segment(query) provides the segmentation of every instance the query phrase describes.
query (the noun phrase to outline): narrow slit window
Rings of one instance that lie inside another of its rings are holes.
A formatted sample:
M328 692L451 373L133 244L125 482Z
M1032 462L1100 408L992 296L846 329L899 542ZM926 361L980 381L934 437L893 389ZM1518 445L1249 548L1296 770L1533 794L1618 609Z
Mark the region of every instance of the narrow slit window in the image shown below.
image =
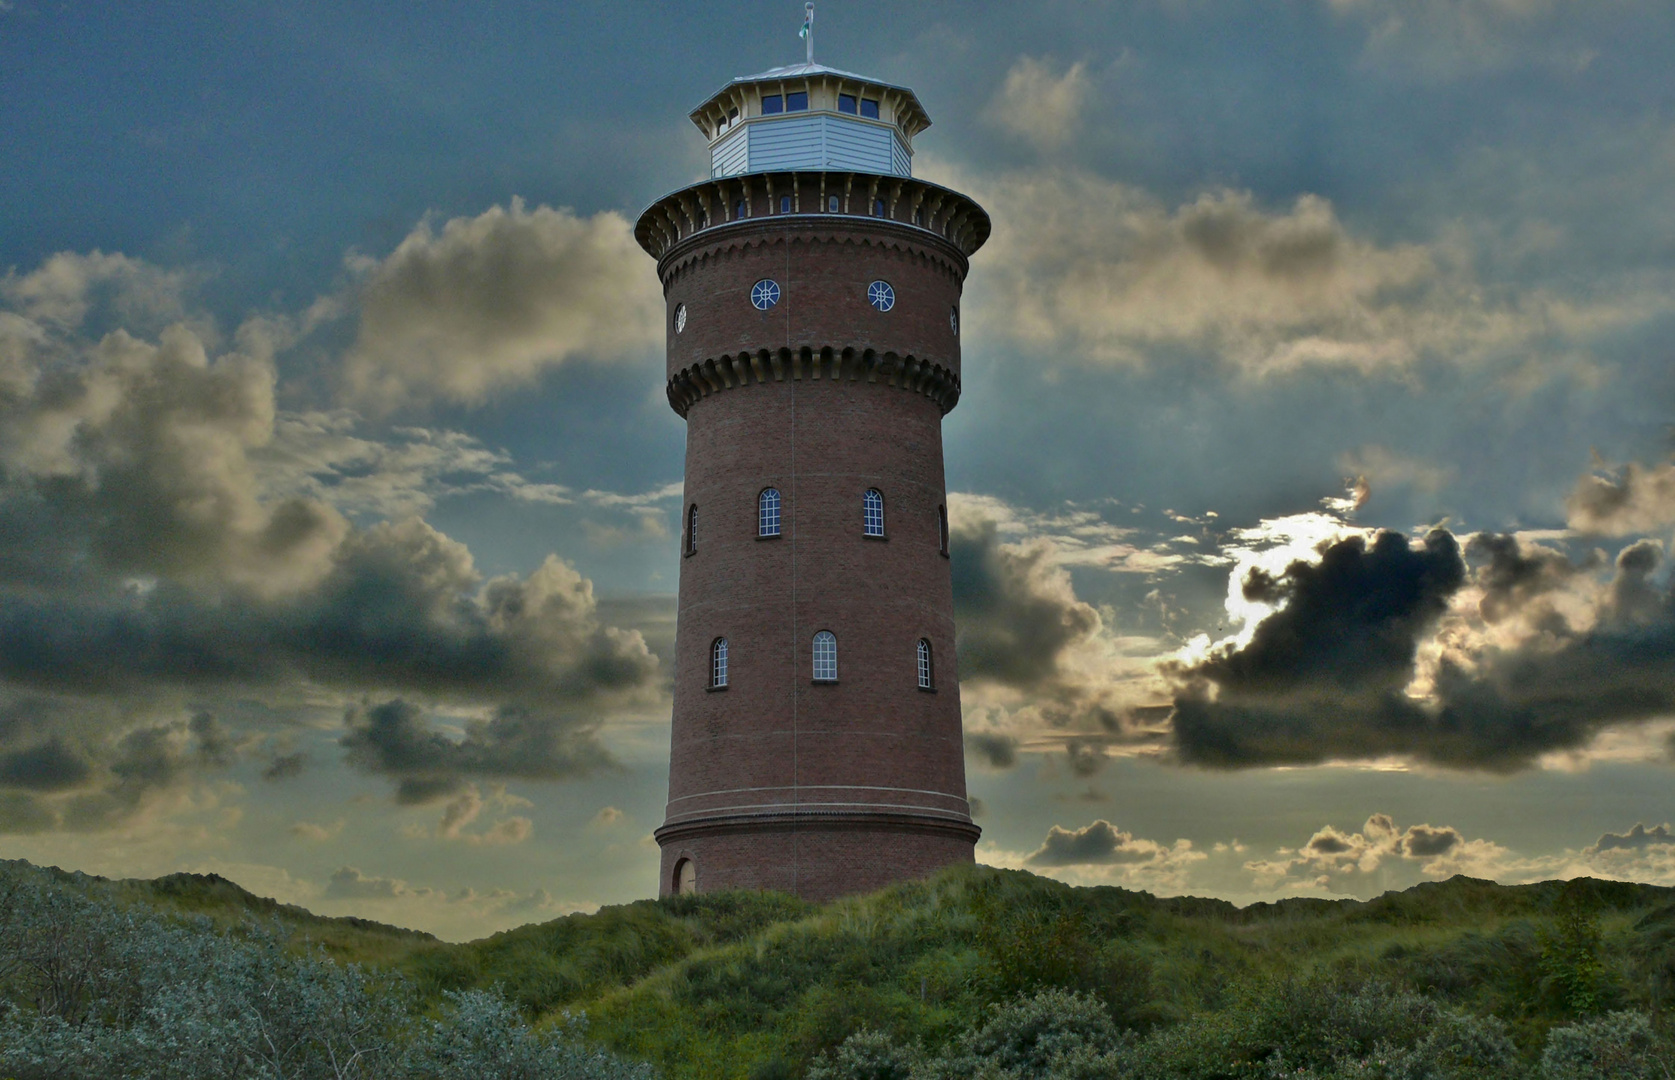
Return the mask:
M813 637L813 680L823 682L837 681L837 651L835 635L828 631L820 631Z
M938 506L938 527L939 549L940 553L945 556L949 554L949 532L947 512L945 506Z
M713 689L725 688L728 684L728 640L724 637L717 637L712 644L710 652L710 677L709 686Z
M876 489L868 489L863 495L863 532L866 537L884 537L884 502L882 494Z
M781 498L778 490L771 487L762 491L759 496L759 537L775 537L781 535Z
M687 514L685 554L692 555L696 552L696 528L698 513L698 509L695 503L689 507Z
M792 201L790 195L783 195L780 199L780 208L779 212L782 214L787 214L791 212L791 205Z
M876 199L873 205L873 216L882 218L886 216L885 202L881 199Z
M734 209L734 217L736 221L745 217L745 203L742 199L736 201Z
M927 639L920 639L917 644L917 668L918 688L924 690L934 689L934 674L931 645Z

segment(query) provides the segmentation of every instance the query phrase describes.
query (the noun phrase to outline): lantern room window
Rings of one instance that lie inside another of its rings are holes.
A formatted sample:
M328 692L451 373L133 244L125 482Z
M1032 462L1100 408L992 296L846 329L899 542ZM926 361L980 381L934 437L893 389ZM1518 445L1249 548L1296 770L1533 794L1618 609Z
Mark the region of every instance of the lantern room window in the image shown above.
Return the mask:
M858 100L856 96L852 95L840 94L838 98L838 112L854 115L858 113Z
M784 101L780 95L765 95L762 99L762 115L777 114L784 111Z
M785 108L787 112L804 111L808 110L808 95L807 91L788 93L785 98Z
M874 99L862 99L860 103L860 115L865 118L879 119L880 115L879 106L879 101Z

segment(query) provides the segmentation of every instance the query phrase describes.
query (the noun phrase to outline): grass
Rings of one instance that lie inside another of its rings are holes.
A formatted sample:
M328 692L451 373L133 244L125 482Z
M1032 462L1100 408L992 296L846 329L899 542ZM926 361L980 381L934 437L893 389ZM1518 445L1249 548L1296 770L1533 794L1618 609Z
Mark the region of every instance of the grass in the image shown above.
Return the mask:
M1586 879L1510 887L1461 877L1365 901L1295 899L1240 908L1218 900L1156 897L1114 888L1074 888L1026 873L967 866L930 879L818 907L778 894L736 893L642 901L519 928L460 945L358 919L328 919L252 896L225 879L188 875L111 885L129 899L233 923L249 914L278 920L339 958L400 970L431 1000L445 991L497 985L539 1024L585 1012L589 1036L626 1055L655 1062L667 1077L755 1080L800 1076L811 1060L863 1027L937 1049L982 1020L994 1004L1042 987L1057 986L1097 994L1120 1025L1143 1032L1236 1011L1297 981L1377 978L1507 1022L1525 1055L1535 1055L1551 1026L1619 1007L1662 1010L1675 992L1675 889Z

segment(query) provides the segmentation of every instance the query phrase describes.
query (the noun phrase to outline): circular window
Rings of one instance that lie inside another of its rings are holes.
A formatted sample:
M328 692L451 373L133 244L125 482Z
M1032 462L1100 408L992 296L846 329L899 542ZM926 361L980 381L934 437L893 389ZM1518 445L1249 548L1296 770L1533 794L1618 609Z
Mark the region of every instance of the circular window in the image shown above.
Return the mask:
M887 282L880 280L875 280L868 286L867 295L868 302L879 311L886 312L893 308L895 301L895 294L893 289Z
M687 321L687 311L684 304L677 304L674 315L674 327L677 334L682 333Z
M751 291L751 303L759 310L765 311L776 305L780 299L781 291L777 283L771 279L763 279L755 283Z
M959 332L959 313L957 307L951 307L950 312L950 324L952 332L957 336Z

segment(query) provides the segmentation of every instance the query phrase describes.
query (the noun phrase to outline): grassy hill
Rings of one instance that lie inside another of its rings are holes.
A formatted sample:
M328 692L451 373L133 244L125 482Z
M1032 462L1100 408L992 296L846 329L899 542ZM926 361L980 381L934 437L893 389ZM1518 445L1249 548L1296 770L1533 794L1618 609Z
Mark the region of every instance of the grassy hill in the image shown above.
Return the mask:
M1623 1008L1659 1016L1675 993L1675 889L1586 879L1512 887L1460 877L1365 901L1295 899L1240 908L1214 899L1162 898L1115 888L1074 888L1023 872L976 867L818 907L782 895L741 893L648 900L527 926L461 945L358 919L330 919L256 897L220 878L179 874L149 882L78 881L142 905L202 915L230 928L249 915L279 921L297 943L323 943L335 958L402 974L431 1008L449 991L496 987L540 1028L586 1013L588 1037L627 1058L652 1062L666 1078L796 1078L852 1034L866 1029L933 1054L953 1048L992 1017L997 1005L1053 987L1096 1000L1129 1041L1228 1060L1231 1071L1166 1074L1236 1076L1290 1045L1285 1026L1333 1025L1361 986L1434 1004L1454 1015L1499 1018L1526 1062L1538 1058L1551 1028Z

